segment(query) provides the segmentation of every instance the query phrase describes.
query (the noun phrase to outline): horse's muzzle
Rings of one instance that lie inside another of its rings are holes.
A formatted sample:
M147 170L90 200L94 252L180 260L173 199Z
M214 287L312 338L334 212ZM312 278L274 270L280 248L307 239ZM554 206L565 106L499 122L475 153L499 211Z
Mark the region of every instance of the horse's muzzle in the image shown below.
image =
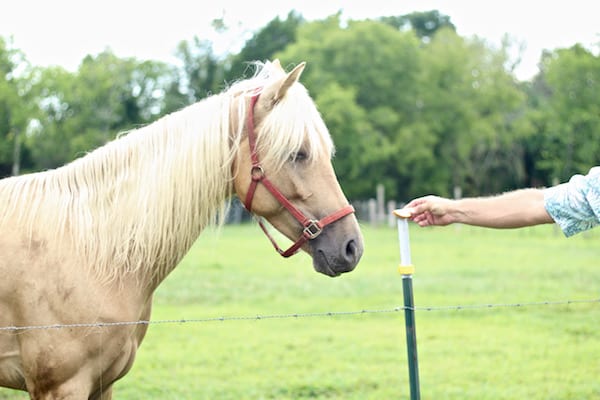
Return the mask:
M314 269L318 272L322 273L331 277L336 277L344 273L354 270L362 256L364 247L362 238L360 234L347 236L336 234L331 234L335 227L331 226L330 229L325 229L320 236L310 241ZM340 237L344 237L343 242L335 239Z

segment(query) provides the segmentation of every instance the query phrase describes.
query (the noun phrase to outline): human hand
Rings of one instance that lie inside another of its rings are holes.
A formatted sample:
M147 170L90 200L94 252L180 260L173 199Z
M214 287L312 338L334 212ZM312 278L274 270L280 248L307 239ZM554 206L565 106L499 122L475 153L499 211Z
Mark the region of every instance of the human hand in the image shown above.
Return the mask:
M422 227L429 226L444 226L456 222L451 212L452 208L453 200L448 199L436 196L427 196L412 200L401 210L410 214L410 219Z

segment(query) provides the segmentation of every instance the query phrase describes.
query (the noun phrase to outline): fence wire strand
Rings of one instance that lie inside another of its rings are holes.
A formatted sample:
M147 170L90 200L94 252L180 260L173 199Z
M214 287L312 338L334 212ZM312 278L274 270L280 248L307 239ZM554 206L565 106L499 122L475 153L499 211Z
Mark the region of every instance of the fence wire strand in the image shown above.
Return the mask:
M252 321L283 319L292 319L322 317L352 316L368 314L381 314L401 312L407 310L431 312L436 311L453 311L502 308L513 308L537 306L547 306L600 303L600 299L593 299L552 301L513 303L457 305L441 306L419 306L411 308L403 306L384 309L348 311L339 311L304 313L271 314L248 316L227 316L185 319L144 320L115 322L101 322L19 326L10 326L0 327L0 332L21 332L31 330L40 330L86 328L94 328L115 327L137 325L154 325L200 323L235 321Z

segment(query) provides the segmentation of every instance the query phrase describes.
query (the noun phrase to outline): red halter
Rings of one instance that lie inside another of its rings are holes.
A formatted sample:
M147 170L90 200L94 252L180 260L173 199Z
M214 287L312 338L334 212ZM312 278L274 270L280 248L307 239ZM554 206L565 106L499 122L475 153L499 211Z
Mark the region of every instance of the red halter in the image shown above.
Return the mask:
M254 127L254 107L260 94L255 94L250 101L247 123L248 137L252 164L251 173L252 179L245 200L244 205L247 210L251 212L251 208L252 202L258 183L262 183L265 187L292 215L304 228L302 234L291 247L284 251L277 244L275 240L269 233L262 220L259 217L258 222L260 226L273 245L277 252L284 257L289 257L294 254L309 240L315 239L322 231L324 227L350 214L355 212L353 205L348 205L333 213L319 220L310 219L306 216L285 197L272 183L266 176L259 160L256 145L256 137Z

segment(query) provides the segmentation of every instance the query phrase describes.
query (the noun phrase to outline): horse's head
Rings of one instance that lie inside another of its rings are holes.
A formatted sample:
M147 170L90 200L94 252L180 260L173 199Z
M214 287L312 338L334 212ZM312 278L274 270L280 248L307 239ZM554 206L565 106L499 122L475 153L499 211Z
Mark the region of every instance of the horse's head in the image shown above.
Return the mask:
M331 277L353 270L363 254L363 240L355 215L340 187L331 164L333 145L328 131L307 91L298 81L305 64L300 64L287 75L277 61L267 65L270 70L263 86L258 88L252 97L248 96L247 103L244 137L240 144L235 162L234 186L237 194L251 212L265 219L278 230L295 243L290 249L283 251L271 240L281 254L287 257L301 248L312 256L314 269Z

